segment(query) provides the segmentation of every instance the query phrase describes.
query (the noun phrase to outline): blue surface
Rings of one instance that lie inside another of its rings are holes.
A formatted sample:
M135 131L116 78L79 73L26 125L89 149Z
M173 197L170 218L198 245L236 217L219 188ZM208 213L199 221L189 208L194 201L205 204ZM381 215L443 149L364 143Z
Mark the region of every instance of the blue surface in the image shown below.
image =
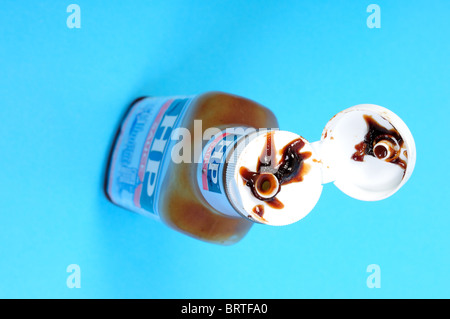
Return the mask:
M366 24L368 2L360 1L116 1L76 1L81 9L81 29L69 29L66 25L68 2L2 0L0 12L0 208L0 297L87 298L339 298L450 297L449 210L449 171L444 165L450 155L446 140L450 112L449 103L450 1L376 1L381 9L381 29L369 29ZM162 224L122 209L108 202L102 191L105 166L113 135L128 104L136 97L200 93L211 90L221 90L251 98L271 108L277 116L282 129L295 131L311 141L318 140L327 120L340 110L361 103L378 104L392 109L407 123L415 138L418 158L413 176L403 188L392 197L379 202L361 202L348 197L331 184L326 186L316 209L302 221L286 227L255 226L244 240L234 246L222 247L197 241L173 231ZM369 289L366 284L368 264L378 264L381 269L381 289ZM81 269L81 289L66 287L68 264L78 264Z

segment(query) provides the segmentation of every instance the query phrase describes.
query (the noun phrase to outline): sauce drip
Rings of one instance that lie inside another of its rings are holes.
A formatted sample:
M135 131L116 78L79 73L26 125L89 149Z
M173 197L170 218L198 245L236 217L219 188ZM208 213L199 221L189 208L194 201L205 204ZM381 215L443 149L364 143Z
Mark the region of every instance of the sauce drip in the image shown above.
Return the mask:
M252 212L261 217L262 217L264 213L264 206L262 205L257 205L253 208Z
M407 163L398 156L401 149L404 143L403 139L395 128L389 130L382 126L369 115L362 115L368 127L368 131L363 141L355 145L355 152L351 158L355 161L364 161L364 157L367 155L379 158L383 158L387 155L388 151L385 146L381 146L374 147L377 142L383 139L394 143L396 142L400 148L398 151L393 150L393 155L386 161L397 165L406 170Z
M273 138L274 132L268 132L266 138L266 142L256 166L258 171L254 172L243 166L238 170L245 185L249 187L253 195L258 199L265 202L269 207L277 209L282 209L285 205L275 197L281 189L281 186L291 183L303 181L303 177L309 170L309 165L305 164L304 160L310 157L313 153L307 152L299 153L306 143L300 138L296 139L287 144L284 148L280 150L281 160L276 164L276 151ZM279 182L276 186L271 183L267 186L267 181L259 182L264 173L270 173L274 175ZM279 188L271 198L265 198L259 195L258 190L261 194L261 189L258 184L263 185L262 192L272 193L274 186ZM261 218L264 213L264 205L257 205L253 208L253 212Z

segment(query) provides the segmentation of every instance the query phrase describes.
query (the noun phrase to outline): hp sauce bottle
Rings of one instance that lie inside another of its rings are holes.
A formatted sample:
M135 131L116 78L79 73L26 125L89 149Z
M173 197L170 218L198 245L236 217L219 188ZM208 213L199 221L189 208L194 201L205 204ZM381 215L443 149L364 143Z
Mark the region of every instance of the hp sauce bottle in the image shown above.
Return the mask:
M113 147L107 171L106 192L112 202L124 208L160 220L175 230L204 241L227 245L239 242L255 223L279 226L293 223L305 217L315 206L321 195L323 184L332 182L347 195L365 201L379 200L390 196L403 186L411 174L415 163L415 144L410 131L400 118L388 109L375 105L361 104L340 112L329 121L323 131L321 140L313 143L294 133L280 130L274 114L264 106L245 98L221 92L209 92L195 96L151 97L140 98L131 105L121 125Z

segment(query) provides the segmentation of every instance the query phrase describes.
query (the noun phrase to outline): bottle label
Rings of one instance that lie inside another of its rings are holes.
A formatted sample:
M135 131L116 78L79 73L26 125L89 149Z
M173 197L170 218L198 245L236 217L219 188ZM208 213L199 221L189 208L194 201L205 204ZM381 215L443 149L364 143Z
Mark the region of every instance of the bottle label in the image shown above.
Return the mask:
M171 139L172 131L177 128L193 97L161 97L155 98L149 97L136 102L129 111L122 124L112 157L108 180L108 193L114 203L136 212L149 216L158 216L158 198L160 191L160 184L164 177L170 160L170 150L174 143Z
M205 146L203 150L201 159L199 162L197 170L197 180L201 193L208 203L217 210L224 214L231 216L240 216L233 207L230 202L225 191L224 170L226 162L231 162L237 160L230 156L240 138L245 134L240 134L235 132L247 130L243 128L234 128L222 131L214 136Z

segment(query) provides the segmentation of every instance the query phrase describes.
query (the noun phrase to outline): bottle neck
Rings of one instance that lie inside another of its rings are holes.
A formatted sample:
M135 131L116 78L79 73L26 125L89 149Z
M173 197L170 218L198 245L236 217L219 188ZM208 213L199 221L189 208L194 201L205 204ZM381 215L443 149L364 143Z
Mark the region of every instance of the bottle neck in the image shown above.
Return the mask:
M238 140L234 146L233 152L229 154L228 160L225 165L224 180L227 197L231 205L239 215L253 222L260 223L261 221L254 218L245 209L242 204L242 198L248 196L241 194L242 190L239 189L238 184L240 182L245 183L239 175L238 159L248 145L258 137L262 135L266 135L271 130L267 129L261 129L259 130L253 130ZM259 195L258 190L260 190L263 198L267 195L263 194L263 187L261 182L261 187L256 190L256 194L250 195L258 198ZM268 176L268 181L271 179Z
M197 182L200 190L205 200L215 209L226 216L241 218L247 218L247 216L238 211L233 202L234 197L230 197L230 190L234 186L228 185L231 179L227 179L227 172L234 171L234 166L240 153L248 140L257 132L254 128L242 127L232 127L226 129L215 135L210 139L203 149L201 157L197 165Z

